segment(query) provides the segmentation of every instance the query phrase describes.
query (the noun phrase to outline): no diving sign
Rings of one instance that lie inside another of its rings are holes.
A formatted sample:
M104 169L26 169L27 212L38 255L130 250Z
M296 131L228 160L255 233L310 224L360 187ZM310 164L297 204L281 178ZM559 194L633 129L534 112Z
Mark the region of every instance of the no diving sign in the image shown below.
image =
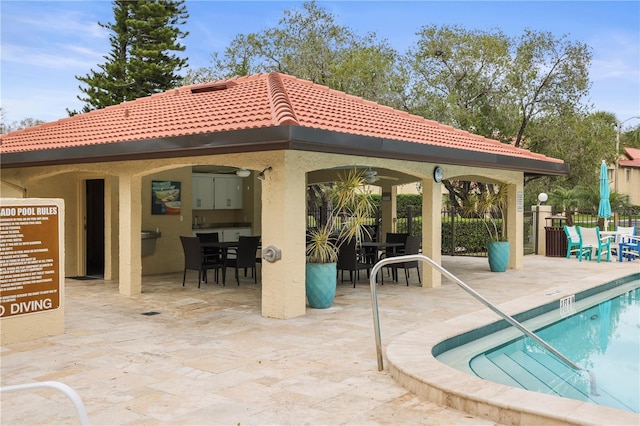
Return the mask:
M60 305L60 282L59 207L55 205L1 205L0 210L0 318L15 316L57 309Z

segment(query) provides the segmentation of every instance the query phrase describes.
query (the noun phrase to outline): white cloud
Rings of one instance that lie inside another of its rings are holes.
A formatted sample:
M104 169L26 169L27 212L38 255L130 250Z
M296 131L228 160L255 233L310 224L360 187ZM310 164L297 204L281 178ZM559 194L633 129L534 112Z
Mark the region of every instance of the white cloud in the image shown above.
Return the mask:
M47 10L47 13L34 13L32 9L26 9L21 15L17 9L13 9L8 15L4 14L5 9L3 6L3 26L10 24L10 28L20 29L21 32L27 29L36 33L48 33L55 34L56 38L67 34L75 37L97 39L108 39L108 32L97 24L95 16L89 16L85 13L74 10L57 10L55 9Z
M604 80L613 78L618 79L622 79L631 82L637 82L640 78L640 45L638 42L638 34L618 32L607 34L599 34L597 38L591 44L593 51L593 57L590 77L594 81Z
M60 45L54 50L22 45L5 45L2 46L2 59L3 67L13 65L65 70L74 69L87 69L102 61L104 53L81 46L69 45Z
M43 88L40 86L35 88L23 87L19 92L15 92L7 95L3 92L2 107L6 114L6 122L9 123L27 118L32 118L42 120L46 122L58 120L67 116L66 108L72 109L81 109L83 104L76 96L80 94L79 90L69 87L61 87Z

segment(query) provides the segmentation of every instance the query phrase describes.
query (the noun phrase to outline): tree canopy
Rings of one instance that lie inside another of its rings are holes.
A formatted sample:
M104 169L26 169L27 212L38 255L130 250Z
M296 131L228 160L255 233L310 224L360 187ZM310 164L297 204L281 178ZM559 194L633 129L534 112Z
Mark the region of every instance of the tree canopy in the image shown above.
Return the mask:
M178 40L187 35L179 29L188 17L183 0L114 0L114 23L99 25L109 30L112 49L99 69L77 79L84 83L84 112L169 89L179 84L200 82L273 71L285 73L471 132L564 160L570 167L570 176L542 178L527 184L527 191L549 191L554 185L569 188L590 184L602 159L610 163L615 161L616 117L606 112L591 112L586 102L590 87L589 73L591 50L585 43L547 32L529 29L512 38L499 29L485 30L469 29L454 25L426 25L416 30L416 42L405 52L398 52L374 33L359 35L350 28L339 24L337 18L314 0L284 11L277 25L257 32L237 35L223 51L212 53L212 67L189 70L182 79L178 73L187 63L174 54L185 49ZM639 125L620 133L620 152L626 146L640 147ZM451 194L463 204L473 185L463 182L444 182Z
M374 101L399 106L399 100L405 84L400 66L398 53L385 42L378 40L374 32L361 37L348 28L337 24L334 16L314 1L303 3L302 9L293 8L285 11L277 26L254 33L237 35L223 53L217 52L212 53L213 67L209 69L200 69L187 73L186 80L190 83L201 82L210 79L221 79L267 72L279 72L291 75Z
M273 71L289 74L471 132L564 160L570 167L570 176L538 179L530 189L537 191L559 185L567 188L590 184L601 161L613 162L615 158L615 117L605 112L590 112L586 102L590 87L589 70L592 56L590 47L565 35L557 36L549 32L528 29L518 36L509 37L500 29L485 30L469 29L454 25L426 25L418 29L416 42L405 52L398 52L371 33L361 36L349 28L338 24L336 17L312 0L303 4L301 9L293 8L285 11L277 26L253 33L237 35L223 52L213 52L213 66L189 72L186 79L189 83ZM485 185L459 181L445 181L453 205L464 206L473 188L486 189ZM632 146L638 143L637 130L621 134L621 146Z
M417 33L419 39L406 55L411 72L411 102L409 106L414 113L472 132L519 146L527 144L527 125L535 118L582 110L581 99L589 93L588 69L591 58L590 49L585 44L569 40L565 37L557 38L550 33L527 30L520 37L512 38L497 29L490 31L470 30L457 26L423 26Z
M188 14L183 0L158 0L154 1L140 0L113 0L114 22L105 24L99 23L101 27L108 29L111 33L110 37L111 51L105 58L105 63L98 66L99 70L92 70L85 76L75 76L83 84L78 87L84 95L77 98L86 102L81 112L86 112L164 91L180 85L182 79L178 72L187 65L187 58L180 58L175 52L185 51L185 47L178 41L189 34L180 30L180 26L185 24Z

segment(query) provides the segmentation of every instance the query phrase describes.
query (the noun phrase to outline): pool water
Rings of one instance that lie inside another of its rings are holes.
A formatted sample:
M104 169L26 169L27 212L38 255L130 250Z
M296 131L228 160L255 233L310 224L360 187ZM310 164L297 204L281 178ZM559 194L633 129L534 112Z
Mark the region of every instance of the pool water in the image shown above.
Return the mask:
M531 330L577 365L593 372L595 377L596 393L591 391L589 376L586 372L577 372L567 366L532 339L525 337L513 338L521 334L512 327L500 337L489 337L485 343L472 342L454 350L455 356L445 353L436 357L441 361L485 379L524 389L580 400L633 412L640 412L640 279L631 282L586 299L575 305L577 313L561 318L565 313L556 311L523 323Z

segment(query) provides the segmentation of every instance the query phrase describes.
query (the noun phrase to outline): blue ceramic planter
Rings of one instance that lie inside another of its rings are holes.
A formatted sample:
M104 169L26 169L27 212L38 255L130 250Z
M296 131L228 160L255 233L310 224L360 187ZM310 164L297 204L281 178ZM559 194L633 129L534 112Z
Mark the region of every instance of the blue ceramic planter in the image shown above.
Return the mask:
M510 254L510 244L507 240L507 242L490 242L488 246L488 259L491 272L505 272L508 266Z
M306 275L305 284L307 301L309 306L313 308L328 308L332 306L335 295L337 278L336 271L336 263L327 263L323 264L309 263L306 266Z

